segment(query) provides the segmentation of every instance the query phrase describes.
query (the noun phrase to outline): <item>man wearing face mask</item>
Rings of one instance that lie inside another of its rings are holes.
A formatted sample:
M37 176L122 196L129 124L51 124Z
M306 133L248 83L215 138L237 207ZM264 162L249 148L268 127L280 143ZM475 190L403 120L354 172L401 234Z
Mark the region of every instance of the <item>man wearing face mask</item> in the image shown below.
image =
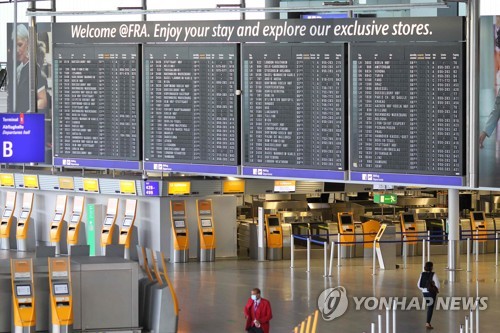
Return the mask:
M246 324L245 328L247 332L254 333L270 333L270 326L269 322L272 318L272 312L270 303L267 299L261 298L261 294L260 289L254 288L251 292L251 296L248 300L244 310L246 320Z

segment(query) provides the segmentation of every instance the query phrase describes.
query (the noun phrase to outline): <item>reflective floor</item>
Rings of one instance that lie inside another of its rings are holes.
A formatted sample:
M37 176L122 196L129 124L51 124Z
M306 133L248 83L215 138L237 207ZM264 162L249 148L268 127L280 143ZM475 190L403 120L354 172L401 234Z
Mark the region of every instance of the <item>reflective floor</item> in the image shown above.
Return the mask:
M318 332L350 332L355 333L370 332L370 324L376 321L380 313L385 320L385 310L356 310L353 297L385 296L390 297L405 297L422 296L416 285L422 266L421 257L408 258L408 264L406 269L379 271L372 277L372 259L358 259L344 260L340 270L334 265L333 277L323 278L323 262L320 258L313 261L310 274L305 272L306 262L302 260L296 261L295 268L291 270L289 261L269 262L259 262L244 260L220 260L214 263L204 263L170 264L170 274L178 294L180 306L179 332L244 332L244 320L242 311L253 287L260 287L264 297L270 300L273 311L273 318L271 322L271 332L291 332L295 326L316 309L318 296L324 289L341 286L347 290L349 305L347 312L340 317L328 322L320 318ZM495 265L495 255L481 255L478 263L472 263L472 272L466 273L465 255L462 255L461 271L457 273L458 283L449 283L445 256L434 256L435 270L441 282L441 297L454 296L467 297L476 295L476 281L479 281L479 295L488 297L486 310L480 312L480 332L493 332L497 330L500 311L499 269ZM465 322L465 317L469 312L465 310L449 310L435 310L432 322L435 328L433 332L459 332L460 324ZM426 311L412 309L408 311L398 310L396 314L397 323L397 332L426 332L425 325ZM368 306L373 307L375 301L371 301ZM409 301L405 304L410 307Z

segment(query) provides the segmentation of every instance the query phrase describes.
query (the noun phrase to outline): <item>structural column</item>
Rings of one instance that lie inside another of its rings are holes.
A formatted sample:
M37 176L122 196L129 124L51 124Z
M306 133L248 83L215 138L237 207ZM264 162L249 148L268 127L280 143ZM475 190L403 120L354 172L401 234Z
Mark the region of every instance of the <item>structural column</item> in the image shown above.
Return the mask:
M455 271L460 269L460 239L459 224L460 220L459 213L459 191L456 189L449 189L448 192L448 260L449 280L451 282L455 282Z

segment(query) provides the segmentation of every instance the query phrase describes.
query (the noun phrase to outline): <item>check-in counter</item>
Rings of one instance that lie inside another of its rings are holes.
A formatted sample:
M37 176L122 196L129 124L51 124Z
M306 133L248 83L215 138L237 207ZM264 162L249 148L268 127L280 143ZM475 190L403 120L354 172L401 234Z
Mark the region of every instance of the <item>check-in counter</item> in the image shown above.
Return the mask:
M129 331L138 329L138 291L139 269L137 262L126 260L122 258L100 257L71 257L71 281L73 289L73 330L122 330ZM49 331L51 320L49 311L50 307L48 268L48 258L34 258L33 263L35 294L36 320L36 331ZM12 292L10 258L25 257L32 257L33 253L19 253L10 251L9 253L0 253L0 333L11 333L11 322Z

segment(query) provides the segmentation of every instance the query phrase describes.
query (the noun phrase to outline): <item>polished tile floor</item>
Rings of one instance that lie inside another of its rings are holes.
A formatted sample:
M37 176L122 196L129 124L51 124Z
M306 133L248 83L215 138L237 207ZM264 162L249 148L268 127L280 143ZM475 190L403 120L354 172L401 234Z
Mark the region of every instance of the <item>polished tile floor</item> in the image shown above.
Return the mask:
M311 272L305 273L306 262L302 260L296 261L295 268L291 270L289 261L269 262L258 262L246 260L219 260L213 263L204 263L170 264L170 274L179 299L180 307L179 332L244 332L244 320L242 311L252 288L258 287L263 291L263 296L271 301L273 316L271 323L271 332L291 332L295 326L316 309L318 296L326 288L342 286L347 290L349 305L347 312L342 316L328 323L320 318L318 332L336 332L355 333L370 332L370 323L376 322L379 314L385 315L385 311L356 310L352 297L373 296L413 297L422 295L416 286L422 264L421 257L408 258L408 264L406 269L379 271L372 277L371 260L363 259L344 260L341 269L334 266L333 277L323 278L323 260L317 259L313 260ZM446 256L434 256L435 270L442 283L440 296L475 296L477 280L480 296L488 296L488 308L480 313L480 332L497 332L500 315L500 290L499 269L495 265L495 255L480 255L479 262L472 264L472 272L466 273L465 255L462 255L461 271L457 274L457 282L449 283L446 269ZM447 311L435 311L432 323L435 328L432 332L460 332L459 328L468 312L463 310ZM425 310L397 311L397 333L425 332Z

